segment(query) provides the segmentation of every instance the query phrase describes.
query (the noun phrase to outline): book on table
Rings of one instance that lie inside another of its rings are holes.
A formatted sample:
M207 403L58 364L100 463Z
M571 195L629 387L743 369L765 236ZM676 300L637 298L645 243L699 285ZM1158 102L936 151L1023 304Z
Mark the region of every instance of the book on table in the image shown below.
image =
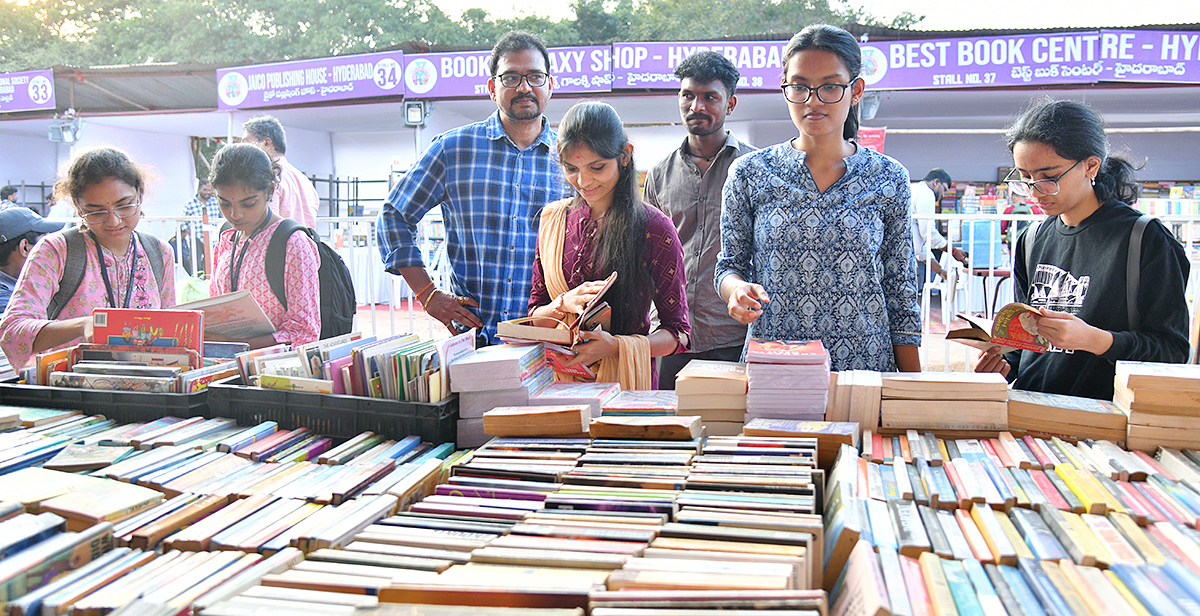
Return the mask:
M95 343L141 347L182 347L194 350L198 353L203 353L204 313L185 309L155 310L120 308L95 308L92 312L93 329L92 338Z
M581 331L611 330L611 307L602 299L615 281L617 273L613 272L604 281L604 285L587 304L580 315L570 323L549 317L527 317L502 321L497 326L498 337L504 341L513 344L543 343L547 360L556 372L592 380L597 376L591 367L580 364L569 365L576 354L574 348L581 338ZM536 321L552 321L557 324L553 327L532 325Z
M996 347L1005 353L1015 350L1028 350L1039 353L1047 351L1049 345L1048 341L1038 333L1036 318L1040 313L1037 309L1025 304L1015 302L1004 306L997 312L992 320L960 312L957 316L970 324L967 328L950 330L945 338L983 350Z
M176 306L180 310L196 310L204 313L204 333L208 335L215 334L236 339L248 339L273 333L275 328L261 307L253 297L247 288L234 292L198 300Z

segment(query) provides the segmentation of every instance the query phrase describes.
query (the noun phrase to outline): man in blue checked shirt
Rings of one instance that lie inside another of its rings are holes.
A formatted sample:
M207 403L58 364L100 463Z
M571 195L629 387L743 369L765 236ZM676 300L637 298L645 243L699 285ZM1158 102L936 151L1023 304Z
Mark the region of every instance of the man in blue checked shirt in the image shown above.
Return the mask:
M390 195L379 218L378 239L386 271L403 276L428 314L453 332L476 326L491 343L499 321L525 316L529 295L538 221L543 205L572 195L554 155L557 136L543 114L554 84L549 74L549 55L541 38L527 32L508 32L492 50L487 90L499 109L487 119L438 135ZM446 229L448 257L452 267L451 290L438 289L425 268L416 237L416 225L429 210L440 204Z
M207 178L200 178L196 196L187 202L184 207L184 216L191 217L204 217L207 213L207 223L219 226L223 218L214 190ZM194 236L192 232L192 225L184 222L181 226L184 241L183 256L184 267L190 274L194 274L192 267L191 250L197 250L196 263L198 271L206 271L205 252L203 244L203 229L201 224L197 224ZM175 240L171 237L170 242L174 248Z

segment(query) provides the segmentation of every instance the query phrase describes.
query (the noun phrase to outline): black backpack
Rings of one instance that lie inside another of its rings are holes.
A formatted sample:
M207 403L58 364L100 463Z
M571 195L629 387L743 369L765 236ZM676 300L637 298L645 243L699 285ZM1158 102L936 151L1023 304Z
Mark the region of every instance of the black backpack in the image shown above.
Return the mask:
M266 280L271 284L271 291L287 311L288 306L287 289L283 284L283 265L287 260L288 240L294 232L303 231L317 243L317 252L320 257L320 268L317 272L320 282L320 339L348 334L354 329L354 314L358 308L354 302L354 281L350 277L350 270L339 254L317 237L317 232L291 219L283 219L266 249Z
M284 271L286 260L286 245L293 232L302 231L316 242L320 258L319 279L321 319L320 340L352 332L356 309L355 295L350 272L340 255L318 238L315 231L290 218L284 218L272 237L267 249L265 270L271 290L283 307L287 309L286 290L284 279Z

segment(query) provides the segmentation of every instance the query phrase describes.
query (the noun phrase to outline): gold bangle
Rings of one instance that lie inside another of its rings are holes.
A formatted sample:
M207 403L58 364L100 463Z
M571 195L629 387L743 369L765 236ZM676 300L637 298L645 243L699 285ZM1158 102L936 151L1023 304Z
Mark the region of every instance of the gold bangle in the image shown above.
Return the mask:
M432 298L432 296L440 290L436 288L431 289L424 299L420 299L418 296L418 301L420 301L423 305L427 305L428 301Z
M419 301L422 295L432 287L436 284L431 280L423 289L415 294L415 296Z

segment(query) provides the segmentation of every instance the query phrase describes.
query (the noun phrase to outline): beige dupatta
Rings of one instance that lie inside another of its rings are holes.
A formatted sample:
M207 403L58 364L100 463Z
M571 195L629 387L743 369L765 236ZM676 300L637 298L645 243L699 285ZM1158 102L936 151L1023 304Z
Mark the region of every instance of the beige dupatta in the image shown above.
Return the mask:
M567 212L574 199L565 199L546 205L543 209L538 230L538 247L541 258L544 281L550 297L556 297L569 290L562 267L563 252L565 241ZM617 355L602 359L596 372L598 382L619 382L623 390L651 390L650 344L647 337L640 335L616 335L620 350ZM556 380L579 380L572 376L556 373ZM572 322L578 315L567 315L568 324Z

